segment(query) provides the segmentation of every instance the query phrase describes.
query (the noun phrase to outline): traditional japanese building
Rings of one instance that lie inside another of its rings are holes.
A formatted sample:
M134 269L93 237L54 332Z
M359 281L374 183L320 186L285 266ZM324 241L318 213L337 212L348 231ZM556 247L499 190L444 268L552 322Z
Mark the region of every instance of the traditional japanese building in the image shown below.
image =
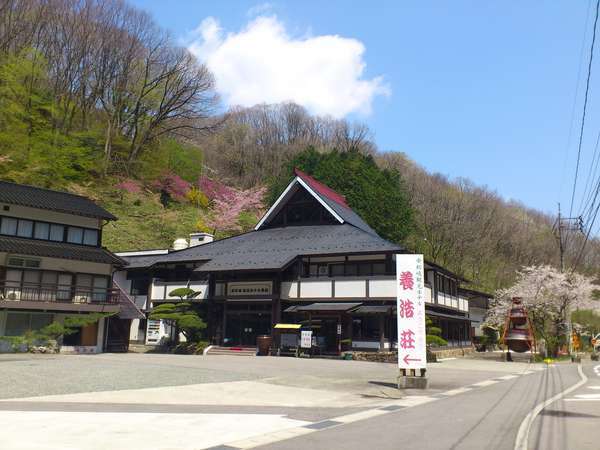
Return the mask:
M63 349L86 352L97 352L107 348L111 350L127 350L130 321L144 316L112 281L113 272L127 263L102 247L102 228L107 221L116 220L114 216L87 198L68 193L0 181L0 336L23 336L26 332L40 329L54 321L60 322L67 316L76 314L107 313L107 317L87 326L77 329L75 333L64 337Z
M178 301L168 294L177 287L189 287L201 293L192 301L202 303L206 309L209 337L213 344L221 346L255 346L258 335L270 335L277 323L310 325L321 353L336 354L345 349L384 349L393 347L396 339L395 305L396 301L395 254L406 253L405 249L380 237L364 220L349 207L344 197L300 170L251 232L216 241L203 233L191 235L189 247L181 250L160 250L119 253L129 264L125 271L118 274L119 284L128 288L140 307L150 310L157 303ZM440 325L451 345L470 345L469 301L459 295L458 285L465 280L435 264L426 263L427 314ZM148 321L145 327L134 325L131 339L144 340L148 344L158 343L167 332L159 321Z

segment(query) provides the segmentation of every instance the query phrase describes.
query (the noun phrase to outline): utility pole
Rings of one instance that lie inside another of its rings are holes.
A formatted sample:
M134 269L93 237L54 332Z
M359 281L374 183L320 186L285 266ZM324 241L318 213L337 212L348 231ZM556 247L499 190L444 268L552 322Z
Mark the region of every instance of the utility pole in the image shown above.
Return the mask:
M558 203L558 217L555 223L554 228L559 247L560 257L560 271L564 272L564 257L566 242L565 237L568 237L565 232L572 231L584 232L583 225L583 220L581 216L575 217L562 217L560 203Z
M560 258L560 269L561 273L564 272L564 255L566 244L564 240L563 241L564 232L574 231L584 233L583 220L582 216L574 217L562 217L560 203L558 203L558 216L554 227L559 246ZM573 354L572 330L572 326L570 318L570 311L566 310L567 318L567 328L569 348L569 353Z

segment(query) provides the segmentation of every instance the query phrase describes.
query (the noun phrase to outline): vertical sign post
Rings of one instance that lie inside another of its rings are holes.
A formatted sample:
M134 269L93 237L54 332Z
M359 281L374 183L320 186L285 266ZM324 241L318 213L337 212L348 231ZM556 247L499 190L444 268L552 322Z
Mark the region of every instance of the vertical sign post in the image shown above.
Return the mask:
M400 370L399 385L407 386L407 371L412 371L412 376L417 377L416 370L426 368L426 344L425 311L424 266L423 255L396 254L396 263L397 307L398 365ZM423 370L420 378L426 383ZM424 382L417 382L420 386ZM421 387L415 385L409 387Z

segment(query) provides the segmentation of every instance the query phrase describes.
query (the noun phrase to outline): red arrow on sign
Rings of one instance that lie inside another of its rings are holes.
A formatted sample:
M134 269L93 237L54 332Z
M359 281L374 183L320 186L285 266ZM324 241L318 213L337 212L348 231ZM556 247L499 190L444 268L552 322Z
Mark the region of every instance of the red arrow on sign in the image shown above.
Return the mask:
M409 358L410 355L408 353L403 359L403 362L404 360L405 364L409 364L409 361L420 361L420 359L417 359Z

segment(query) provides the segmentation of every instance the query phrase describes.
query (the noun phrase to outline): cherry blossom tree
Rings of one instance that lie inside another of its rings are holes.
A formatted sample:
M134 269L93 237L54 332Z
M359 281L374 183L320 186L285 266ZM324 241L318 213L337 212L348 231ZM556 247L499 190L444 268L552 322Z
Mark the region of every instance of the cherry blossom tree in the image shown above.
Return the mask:
M488 312L485 323L498 329L504 325L513 297L520 297L528 313L537 336L545 341L547 351L551 354L555 354L560 344L565 342L571 312L578 309L600 310L600 302L594 299L594 293L598 288L591 279L578 273L570 272L563 273L550 265L524 267L517 275L517 281L513 286L496 291L494 303Z
M263 186L244 190L237 190L229 187L227 191L217 195L213 195L212 202L213 206L212 211L212 215L206 223L208 227L212 230L214 235L217 231L224 232L231 232L242 231L242 228L238 221L240 214L246 211L252 211L258 213L264 209L264 204L263 202L266 190Z

